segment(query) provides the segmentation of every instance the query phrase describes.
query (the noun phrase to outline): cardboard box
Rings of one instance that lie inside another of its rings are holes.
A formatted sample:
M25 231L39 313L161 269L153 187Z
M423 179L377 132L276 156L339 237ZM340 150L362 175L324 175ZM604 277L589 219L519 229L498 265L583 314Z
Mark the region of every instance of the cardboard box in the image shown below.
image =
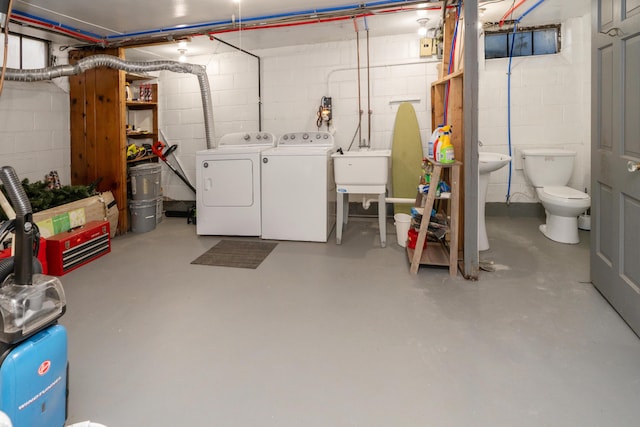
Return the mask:
M33 221L40 227L41 236L45 238L50 237L60 232L67 231L71 228L78 227L92 221L108 221L110 225L110 237L114 238L117 228L119 211L112 192L108 191L98 195L59 206L39 212L33 214Z

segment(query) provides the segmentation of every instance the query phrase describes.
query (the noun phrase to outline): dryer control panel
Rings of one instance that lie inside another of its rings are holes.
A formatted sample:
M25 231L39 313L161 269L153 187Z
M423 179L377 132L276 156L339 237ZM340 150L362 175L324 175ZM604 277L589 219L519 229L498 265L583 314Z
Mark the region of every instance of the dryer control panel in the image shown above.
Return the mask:
M223 135L220 140L219 145L221 147L250 146L275 146L275 137L272 133L266 132L237 132Z
M285 133L278 139L277 146L304 146L327 147L333 147L334 143L333 135L328 132L318 131L310 131L306 132L299 132Z

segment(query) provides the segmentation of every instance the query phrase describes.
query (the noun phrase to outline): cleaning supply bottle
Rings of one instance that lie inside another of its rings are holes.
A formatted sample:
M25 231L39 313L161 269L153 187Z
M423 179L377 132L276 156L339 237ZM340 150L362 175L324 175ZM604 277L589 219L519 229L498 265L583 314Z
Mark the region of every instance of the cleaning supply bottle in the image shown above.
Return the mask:
M455 159L454 148L451 142L450 133L451 135L451 126L449 125L441 127L442 133L439 138L438 151L436 161L447 164L454 163Z
M439 125L433 132L431 136L428 141L427 153L427 157L430 159L435 159L435 153L434 148L438 140L440 134L441 128Z

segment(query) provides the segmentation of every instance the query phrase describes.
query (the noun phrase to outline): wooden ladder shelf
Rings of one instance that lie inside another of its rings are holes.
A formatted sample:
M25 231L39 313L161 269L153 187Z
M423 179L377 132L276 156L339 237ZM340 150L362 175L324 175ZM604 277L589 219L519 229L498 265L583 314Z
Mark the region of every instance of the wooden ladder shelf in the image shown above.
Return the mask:
M450 275L455 278L458 268L458 258L460 190L460 171L462 163L458 161L450 164L440 163L430 160L434 168L431 174L431 184L425 201L422 193L418 192L416 199L416 206L424 209L415 249L407 247L407 252L410 263L410 270L411 274L417 274L420 265L429 265L448 266ZM441 198L441 200L450 200L449 243L448 248L444 242L430 242L423 250L432 211L436 196L437 189L443 169L450 169L451 193L450 198Z

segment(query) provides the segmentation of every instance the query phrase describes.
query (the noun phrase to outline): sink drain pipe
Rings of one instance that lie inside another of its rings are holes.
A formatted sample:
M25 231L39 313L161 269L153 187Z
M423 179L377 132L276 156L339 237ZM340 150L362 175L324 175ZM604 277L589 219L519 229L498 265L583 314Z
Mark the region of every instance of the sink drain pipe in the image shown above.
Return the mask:
M401 204L406 204L415 205L415 198L402 198L386 197L385 200L386 203ZM363 196L362 205L365 210L369 209L372 202L376 202L380 199L376 198L367 198L364 194Z
M196 75L199 83L203 107L206 145L208 149L215 148L211 92L205 66L172 61L129 61L110 55L95 55L78 60L75 64L62 65L40 69L30 69L26 70L6 69L6 80L29 82L51 80L55 78L72 76L81 74L88 70L99 67L107 67L134 73L144 73L152 71L160 71L164 70L179 73L187 73Z

